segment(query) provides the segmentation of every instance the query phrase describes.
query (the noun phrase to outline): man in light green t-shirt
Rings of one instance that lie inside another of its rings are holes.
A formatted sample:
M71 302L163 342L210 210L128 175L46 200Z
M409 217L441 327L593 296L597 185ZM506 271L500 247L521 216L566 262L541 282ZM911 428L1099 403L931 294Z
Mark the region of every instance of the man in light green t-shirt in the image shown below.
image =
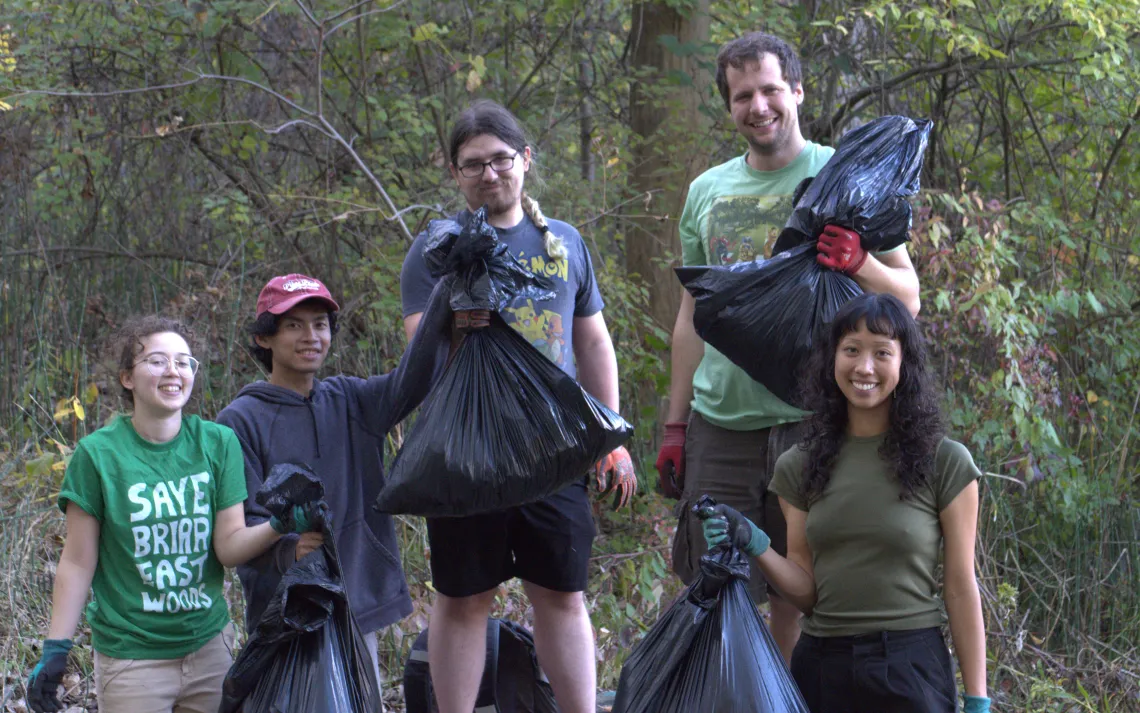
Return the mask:
M657 462L662 491L678 499L679 524L673 546L673 568L683 580L690 583L706 550L700 521L689 512L691 505L704 493L742 512L772 536L774 550L786 553L786 528L776 497L766 494L777 457L798 439L798 427L808 414L784 402L699 338L693 326L694 300L684 290L673 334L670 402L663 443ZM798 120L798 107L804 99L801 64L794 50L782 40L762 33L752 33L727 43L718 53L716 83L736 127L749 146L745 154L706 171L691 184L679 225L684 265L730 264L769 254L792 209L792 195L799 182L816 175L834 153L833 149L804 140ZM848 273L866 292L893 293L916 315L919 307L918 280L905 247L871 256L862 250L857 233L829 225L817 244L820 264ZM756 601L771 600L771 629L783 655L789 660L799 634L799 612L773 592L755 566L750 584Z

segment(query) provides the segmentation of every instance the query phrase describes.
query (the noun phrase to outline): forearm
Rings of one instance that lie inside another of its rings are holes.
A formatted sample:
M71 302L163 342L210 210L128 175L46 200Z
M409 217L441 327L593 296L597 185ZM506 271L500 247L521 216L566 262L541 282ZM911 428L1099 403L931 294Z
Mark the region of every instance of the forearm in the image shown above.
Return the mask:
M226 567L233 567L244 564L268 551L281 539L282 535L273 530L268 521L249 527L241 527L227 533L216 533L214 539L214 549L219 561Z
M74 635L88 596L95 568L61 558L57 568L53 588L53 603L51 619L47 639L71 639Z
M576 355L579 382L585 390L615 412L619 410L620 401L616 357L612 342L606 339L587 346Z
M671 348L671 366L670 399L667 418L667 422L687 422L689 416L693 394L693 377L704 355L705 344L696 333L693 324L693 298L686 294L682 299L681 306L674 329Z
M806 615L811 615L817 600L817 593L813 576L796 563L780 555L769 547L755 560L767 579L779 592L787 600Z
M948 587L945 601L954 647L957 653L966 695L987 697L986 670L986 652L985 635L980 596L975 579L951 591Z
M865 292L893 295L901 300L911 312L913 316L917 316L920 306L918 276L912 267L896 268L886 265L873 254L868 254L865 261L853 278Z

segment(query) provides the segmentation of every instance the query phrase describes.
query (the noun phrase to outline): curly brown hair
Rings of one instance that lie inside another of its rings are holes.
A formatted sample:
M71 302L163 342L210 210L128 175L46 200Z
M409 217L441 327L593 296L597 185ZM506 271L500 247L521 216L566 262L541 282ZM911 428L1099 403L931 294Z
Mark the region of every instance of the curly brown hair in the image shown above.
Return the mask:
M195 336L188 326L176 319L159 315L147 315L130 318L116 331L111 340L111 352L116 361L115 379L120 385L122 397L133 407L134 400L132 391L123 386L120 378L123 373L132 371L138 357L145 347L143 340L148 336L159 333L174 333L182 337L193 351L195 344Z
M939 406L939 398L929 370L924 339L914 319L900 300L890 294L864 294L847 303L832 321L827 335L814 352L807 368L803 387L805 406L812 414L799 447L807 453L801 493L810 502L822 496L830 480L832 467L846 438L848 419L848 402L835 379L835 360L839 345L844 336L857 330L862 322L870 332L900 341L902 352L899 379L891 401L887 434L878 453L892 469L900 484L900 499L908 499L933 476L936 452L944 436L944 425Z

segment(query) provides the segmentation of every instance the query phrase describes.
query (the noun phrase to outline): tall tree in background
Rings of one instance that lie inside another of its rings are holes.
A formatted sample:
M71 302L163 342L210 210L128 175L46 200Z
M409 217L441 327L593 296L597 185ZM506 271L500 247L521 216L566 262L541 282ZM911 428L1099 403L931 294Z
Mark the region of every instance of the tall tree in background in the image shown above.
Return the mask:
M701 109L702 100L712 80L700 62L709 37L709 0L696 0L684 8L666 1L637 3L632 6L630 49L636 78L630 85L630 124L635 138L629 188L651 196L638 207L642 209L626 239L625 261L628 272L640 276L648 288L651 317L661 329L670 329L677 313L680 287L666 260L679 254L678 224L689 182L708 166L708 152L698 149L699 138L707 133Z

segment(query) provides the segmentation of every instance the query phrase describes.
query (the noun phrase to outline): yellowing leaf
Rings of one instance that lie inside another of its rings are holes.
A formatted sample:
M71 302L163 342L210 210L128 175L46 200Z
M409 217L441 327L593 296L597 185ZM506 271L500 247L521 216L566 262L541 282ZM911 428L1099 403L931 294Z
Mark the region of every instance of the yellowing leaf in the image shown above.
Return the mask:
M89 383L84 392L83 400L85 404L90 405L94 403L98 397L98 386L94 383Z
M1099 400L1099 396L1093 391L1091 390L1087 392L1086 397L1089 404L1096 404Z
M0 101L0 111L9 111L13 108L12 107L11 105L3 101Z
M616 165L619 161L619 158L615 156L608 160L606 164L607 167L612 167Z
M67 462L62 460L58 460L52 464L51 469L53 471L58 472L66 470L67 466Z
M465 86L468 92L473 92L481 86L482 82L482 78L476 70L472 69L468 73Z
M62 422L66 417L72 413L71 404L70 399L62 399L57 402L53 415L53 419L57 422Z
M73 413L81 421L85 420L85 410L83 405L77 397L72 397L71 405Z

